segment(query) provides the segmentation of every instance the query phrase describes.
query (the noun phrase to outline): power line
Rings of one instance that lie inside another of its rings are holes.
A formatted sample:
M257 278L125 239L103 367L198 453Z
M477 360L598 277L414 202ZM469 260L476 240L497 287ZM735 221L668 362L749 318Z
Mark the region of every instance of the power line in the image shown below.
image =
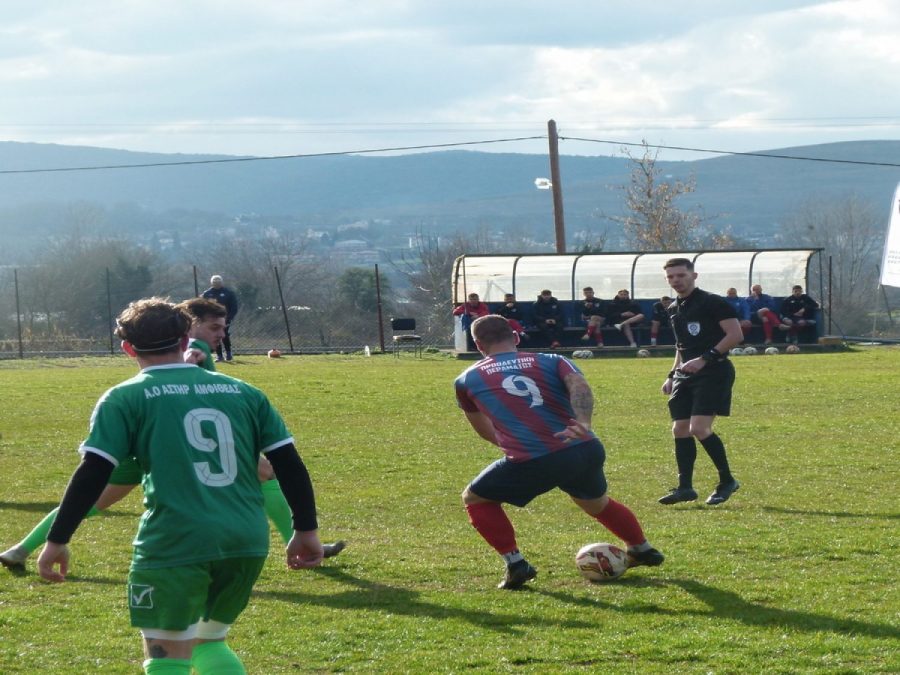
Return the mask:
M707 149L646 143L638 143L576 137L559 136L559 140L567 140L605 144L613 144L622 146L645 147L703 153L771 158L791 160L860 165L900 168L900 163L879 162L859 160L851 160L831 158L821 158L758 152L747 152Z
M0 170L0 175L108 170L235 163L369 154L418 150L423 150L482 145L546 139L546 135L520 137L409 146L400 146L381 148L270 156L232 157L215 159L109 165ZM747 152L619 141L560 135L559 139L564 140L635 147L644 147L710 154L744 156L828 163L900 168L900 163L813 157L760 152Z
M383 148L274 156L225 158L217 159L130 164L29 169L0 170L0 174L19 174L84 171L127 169L228 163L266 161L364 154L455 147L546 139L546 136L522 137L412 146L403 146Z

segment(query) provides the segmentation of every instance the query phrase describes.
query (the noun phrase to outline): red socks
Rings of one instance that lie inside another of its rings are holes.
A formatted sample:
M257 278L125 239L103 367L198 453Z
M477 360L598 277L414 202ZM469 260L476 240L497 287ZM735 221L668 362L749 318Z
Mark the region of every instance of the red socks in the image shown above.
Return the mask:
M488 502L470 504L465 507L469 516L470 521L473 526L485 540L489 544L501 555L507 554L517 549L514 529L500 503Z
M624 505L610 498L607 505L601 513L594 516L604 527L624 541L630 546L638 546L646 540L640 524L635 515Z

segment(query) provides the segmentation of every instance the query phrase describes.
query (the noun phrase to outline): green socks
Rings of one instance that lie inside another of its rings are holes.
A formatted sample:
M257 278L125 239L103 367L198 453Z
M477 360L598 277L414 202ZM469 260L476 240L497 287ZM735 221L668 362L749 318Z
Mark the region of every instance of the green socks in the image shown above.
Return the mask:
M294 534L291 511L276 479L271 479L261 484L264 501L265 512L280 534L286 545Z
M238 657L223 640L198 644L194 648L191 663L200 675L246 675L246 671Z
M43 545L56 517L58 511L58 507L48 513L35 527L18 545L27 550L29 554L33 553L36 549ZM100 511L94 506L92 506L86 517L97 515Z

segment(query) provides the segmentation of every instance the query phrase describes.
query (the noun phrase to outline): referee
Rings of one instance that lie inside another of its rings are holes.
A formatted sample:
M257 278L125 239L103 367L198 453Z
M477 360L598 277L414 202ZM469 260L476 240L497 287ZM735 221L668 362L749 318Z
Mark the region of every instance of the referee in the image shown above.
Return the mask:
M664 264L667 282L677 295L677 300L668 307L668 316L676 342L676 354L673 367L662 386L662 392L668 395L679 480L679 485L657 501L662 504L695 501L698 496L692 485L693 471L697 453L695 438L700 442L718 471L719 481L715 491L705 500L708 505L717 505L727 501L739 487L730 470L723 441L711 430L716 415L729 416L735 371L727 356L731 348L741 343L743 336L735 311L723 298L697 288L693 262L686 258L672 258Z

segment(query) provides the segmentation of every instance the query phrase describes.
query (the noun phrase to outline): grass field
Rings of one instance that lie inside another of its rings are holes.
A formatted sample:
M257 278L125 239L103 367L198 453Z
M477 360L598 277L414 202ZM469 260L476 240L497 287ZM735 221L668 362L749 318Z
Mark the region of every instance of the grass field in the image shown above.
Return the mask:
M717 509L701 505L717 480L701 449L695 483L702 496L697 504L662 507L655 500L672 485L675 472L664 397L658 391L670 359L601 359L580 362L596 394L595 427L607 447L610 494L634 509L652 542L668 556L662 568L637 568L615 583L592 585L581 580L573 563L574 551L587 542L616 540L557 492L511 513L523 551L540 572L524 592L496 591L502 563L468 524L458 493L498 453L474 435L455 404L451 381L466 364L447 357L295 357L278 360L242 356L222 370L263 387L283 413L317 484L322 540L347 539L349 548L317 571L289 571L275 543L250 606L232 630L230 641L251 673L308 672L498 672L787 673L884 673L900 671L898 520L900 516L900 349L884 347L851 352L738 358L734 416L716 423L743 489ZM0 673L141 672L140 636L128 626L124 582L141 503L134 493L105 515L85 521L73 540L70 579L60 586L43 583L33 570L20 577L0 569ZM13 544L61 497L94 403L101 391L135 372L125 357L0 363L0 548Z

